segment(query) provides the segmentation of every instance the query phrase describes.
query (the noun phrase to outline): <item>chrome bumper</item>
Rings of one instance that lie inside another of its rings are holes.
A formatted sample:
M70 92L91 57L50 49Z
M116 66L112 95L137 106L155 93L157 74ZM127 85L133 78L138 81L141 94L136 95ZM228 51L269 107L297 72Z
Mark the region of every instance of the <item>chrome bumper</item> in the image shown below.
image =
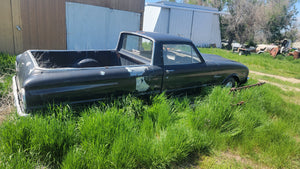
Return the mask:
M12 79L13 81L12 87L13 87L14 102L17 109L17 112L19 116L28 116L29 114L24 113L24 112L20 105L20 101L18 95L19 97L18 92L18 90L16 82L16 78L14 75Z

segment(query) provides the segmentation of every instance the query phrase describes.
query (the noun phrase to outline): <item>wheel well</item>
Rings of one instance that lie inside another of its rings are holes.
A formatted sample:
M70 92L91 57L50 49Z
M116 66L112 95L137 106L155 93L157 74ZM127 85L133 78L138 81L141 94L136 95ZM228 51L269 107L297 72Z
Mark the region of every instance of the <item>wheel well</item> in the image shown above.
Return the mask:
M232 75L232 76L239 85L240 81L237 75Z
M228 79L232 78L238 83L236 84L240 84L240 81L237 75L235 74L233 74L229 76L223 81L223 83L227 81Z

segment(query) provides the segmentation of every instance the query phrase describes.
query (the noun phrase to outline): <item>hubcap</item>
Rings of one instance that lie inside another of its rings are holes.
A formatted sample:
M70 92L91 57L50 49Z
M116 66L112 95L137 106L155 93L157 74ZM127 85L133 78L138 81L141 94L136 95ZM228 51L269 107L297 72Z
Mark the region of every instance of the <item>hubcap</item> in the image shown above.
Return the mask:
M233 83L231 82L226 82L228 83L224 86L227 87L233 87Z

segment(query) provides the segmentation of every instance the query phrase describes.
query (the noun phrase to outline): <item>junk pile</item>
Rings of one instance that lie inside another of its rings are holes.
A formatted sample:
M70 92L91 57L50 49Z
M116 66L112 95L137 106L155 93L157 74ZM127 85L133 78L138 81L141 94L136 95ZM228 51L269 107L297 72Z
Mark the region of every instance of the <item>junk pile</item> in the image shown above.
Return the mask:
M285 56L293 56L295 60L296 59L300 59L300 48L293 48L291 47L292 43L291 40L285 39L284 41L278 42L274 44L269 45L263 44L257 45L257 47L247 47L238 43L233 43L232 46L232 51L236 53L239 53L239 55L250 55L251 53L255 53L259 54L264 53L270 53L271 56L273 56L273 58L276 58L278 54L281 54Z

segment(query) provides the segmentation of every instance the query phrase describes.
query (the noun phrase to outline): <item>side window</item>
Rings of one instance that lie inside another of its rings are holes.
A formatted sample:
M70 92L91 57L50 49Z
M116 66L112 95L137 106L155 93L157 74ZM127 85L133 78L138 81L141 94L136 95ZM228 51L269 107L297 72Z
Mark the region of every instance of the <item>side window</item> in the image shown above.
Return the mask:
M151 40L138 36L134 35L124 35L122 49L127 51L135 55L141 56L147 59L151 60L152 55L152 51L153 43Z
M163 47L163 54L164 64L167 65L175 65L186 64L201 63L201 61L199 57L194 49L191 45L183 44L164 44Z

